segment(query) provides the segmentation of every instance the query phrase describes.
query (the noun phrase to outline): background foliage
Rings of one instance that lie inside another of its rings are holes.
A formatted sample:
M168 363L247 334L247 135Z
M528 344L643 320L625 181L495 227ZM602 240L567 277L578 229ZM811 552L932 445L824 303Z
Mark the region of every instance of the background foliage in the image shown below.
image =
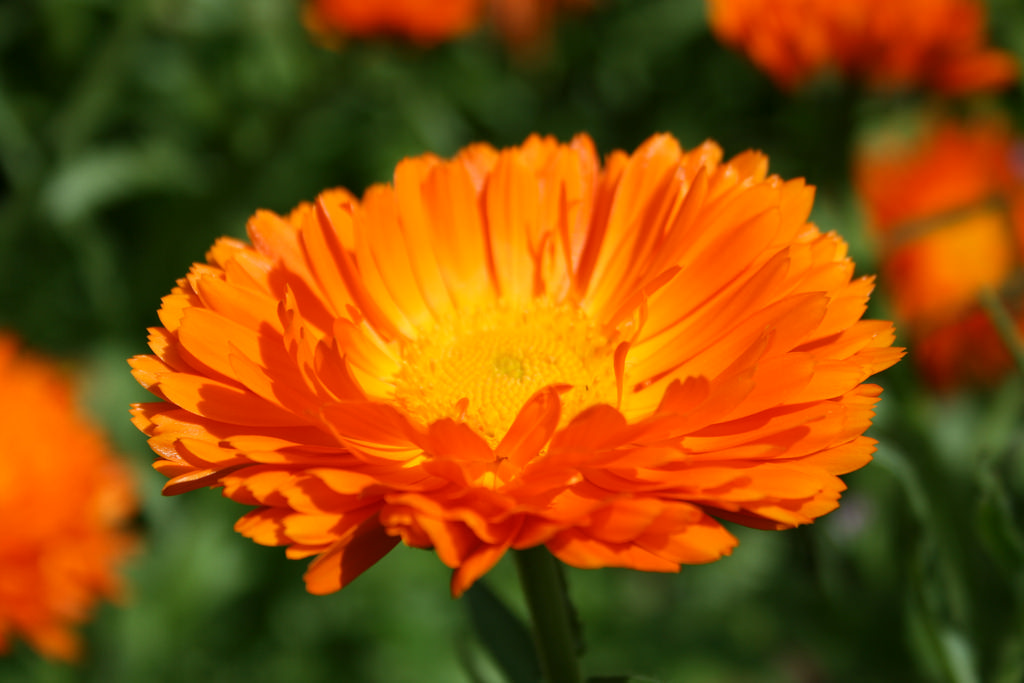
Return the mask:
M760 147L784 177L804 176L819 188L815 219L849 239L861 271L871 272L875 259L849 186L847 152L855 134L943 106L922 97L865 97L829 78L793 96L782 95L754 68L713 41L698 0L608 0L593 14L564 20L546 50L512 56L486 31L425 52L396 42L352 43L330 52L308 39L293 0L41 0L0 3L0 327L15 330L31 346L62 358L83 376L83 401L137 470L144 502L138 523L144 546L128 570L132 594L123 606L104 606L86 629L89 656L77 667L45 662L23 646L0 662L2 681L365 681L373 683L496 680L496 669L473 634L466 603L448 597L448 572L432 554L401 547L349 588L325 598L307 595L300 578L305 563L287 561L282 550L258 547L230 530L242 509L211 491L164 499L143 437L127 423L127 403L148 398L129 377L124 359L142 351L160 299L221 234L243 236L246 219L259 206L282 212L330 186L359 190L387 178L398 159L430 150L446 156L473 140L515 145L533 131L567 137L588 130L602 151L634 147L656 130L673 132L687 148L713 137L731 154ZM697 683L775 683L929 681L1014 683L1024 679L1024 542L1022 535L1024 385L1015 377L991 391L934 398L905 363L881 377L887 389L873 434L883 440L875 464L847 478L850 488L841 509L810 528L775 534L737 530L741 545L730 559L667 576L612 570L567 572L584 630L588 673L634 673ZM1024 55L1024 5L1005 0L991 3L994 42ZM486 580L493 590L521 612L513 568L506 560ZM1024 112L1018 89L993 100L958 107L1002 107L1019 123Z

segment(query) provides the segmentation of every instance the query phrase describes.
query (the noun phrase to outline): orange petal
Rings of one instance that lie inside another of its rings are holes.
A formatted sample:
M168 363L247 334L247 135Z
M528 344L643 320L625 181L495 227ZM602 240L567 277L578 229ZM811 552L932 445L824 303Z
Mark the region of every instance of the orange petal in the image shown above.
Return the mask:
M321 595L332 593L346 586L381 559L394 548L399 539L388 535L374 516L362 523L348 535L339 540L328 550L315 559L310 565L304 576L307 590L312 594Z

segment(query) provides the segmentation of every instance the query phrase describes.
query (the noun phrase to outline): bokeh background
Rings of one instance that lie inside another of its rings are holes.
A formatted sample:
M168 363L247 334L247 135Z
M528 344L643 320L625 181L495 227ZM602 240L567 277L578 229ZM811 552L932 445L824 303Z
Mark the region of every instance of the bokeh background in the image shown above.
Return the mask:
M130 592L121 605L103 605L83 630L88 654L77 666L47 661L22 644L0 662L0 682L172 682L185 681L429 683L501 680L475 633L467 600L451 600L447 570L433 554L400 547L346 590L323 598L304 593L303 562L286 561L282 549L259 547L231 531L243 509L210 490L164 499L145 438L128 423L127 405L149 397L129 376L125 358L145 351L146 327L157 324L158 301L220 235L243 236L247 217L258 207L284 212L329 186L356 190L387 179L398 159L428 151L449 155L473 140L516 145L533 131L565 138L588 131L601 151L634 147L654 132L669 131L688 148L713 137L730 155L752 147L763 150L783 177L803 176L819 188L814 219L847 237L860 272L874 272L877 252L850 184L849 144L880 126L905 123L944 109L999 110L1024 131L1021 89L950 104L925 95L855 95L838 79L824 79L790 95L713 38L700 0L604 0L589 13L562 17L546 42L527 51L511 51L487 29L428 50L395 40L346 41L330 50L309 37L295 0L40 0L0 3L0 327L15 331L28 346L57 358L81 379L82 401L139 476L141 549L126 569ZM592 674L639 673L663 680L699 683L1019 682L1024 679L1024 440L1024 384L1014 376L993 387L936 396L905 362L879 378L886 390L872 434L882 442L874 464L846 478L850 488L840 509L812 526L779 534L736 529L741 545L729 559L666 576L615 570L567 571L587 647L583 665ZM991 41L1024 59L1024 5L1017 0L990 1ZM508 558L485 581L515 611L524 611ZM871 314L889 315L883 291Z

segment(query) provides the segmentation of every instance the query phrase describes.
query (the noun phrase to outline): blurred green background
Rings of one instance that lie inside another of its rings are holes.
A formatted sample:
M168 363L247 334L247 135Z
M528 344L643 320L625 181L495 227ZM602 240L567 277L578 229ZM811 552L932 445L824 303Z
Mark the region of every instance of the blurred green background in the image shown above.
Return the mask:
M243 236L246 218L258 207L284 212L332 185L355 190L388 178L398 159L426 151L449 155L473 140L516 145L533 131L565 138L587 130L602 152L635 146L655 131L669 131L688 147L713 137L730 155L752 147L764 150L781 176L804 176L819 188L814 219L848 238L861 272L872 272L875 260L848 179L847 151L853 134L941 107L1003 108L1016 123L1024 120L1019 88L981 102L945 106L924 96L856 96L833 79L785 96L742 58L716 44L699 0L606 0L591 14L564 18L545 53L512 56L488 30L426 51L395 42L350 42L337 52L321 48L305 34L295 0L15 0L0 3L0 327L16 331L30 346L62 359L83 376L83 400L139 474L143 547L127 570L131 594L122 606L104 605L84 630L89 655L77 667L47 662L22 645L0 662L0 681L178 682L185 681L432 683L500 680L473 633L466 602L448 597L448 570L430 553L400 547L346 590L323 598L305 594L301 577L306 562L287 561L282 550L256 546L230 529L244 509L211 490L163 499L145 439L128 424L127 404L149 398L129 377L125 358L145 351L146 327L157 324L158 301L221 234ZM666 681L701 683L841 683L926 681L1018 683L1024 679L1024 552L1020 509L1024 494L1024 387L1017 377L990 391L940 398L929 395L906 362L880 378L887 389L873 433L883 441L875 463L851 477L842 508L811 527L784 533L735 530L742 543L731 558L671 575L569 570L568 578L584 629L588 674L640 673ZM991 2L993 41L1024 58L1024 3ZM514 569L506 559L485 581L521 612Z

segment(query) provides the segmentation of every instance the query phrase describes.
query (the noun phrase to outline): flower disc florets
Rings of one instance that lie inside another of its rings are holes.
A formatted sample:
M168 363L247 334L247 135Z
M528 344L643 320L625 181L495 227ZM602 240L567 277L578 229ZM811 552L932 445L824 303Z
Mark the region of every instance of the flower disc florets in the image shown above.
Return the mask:
M523 405L537 392L548 386L564 386L561 396L563 424L591 405L616 403L616 383L613 363L614 347L578 307L538 301L512 308L502 305L443 322L423 331L419 338L403 346L401 367L396 375L394 401L406 412L428 425L444 417L461 421L485 438L492 447L499 443Z
M890 323L860 320L873 283L855 278L843 241L807 222L814 191L802 182L769 177L764 156L747 152L724 164L713 142L685 153L669 135L654 136L631 155L616 151L601 164L589 138L580 135L569 144L535 136L511 150L473 144L448 162L428 155L399 163L392 184L371 187L360 200L342 189L328 192L284 218L260 211L248 224L251 243L222 239L163 302L160 327L151 330L152 355L132 359L136 379L165 401L134 406L135 422L149 437L171 494L210 484L236 501L257 506L236 527L259 543L287 546L290 558L317 556L306 575L309 591L336 591L399 543L433 550L454 572L452 590L459 595L509 550L544 545L561 560L579 567L624 566L660 572L719 558L736 544L718 518L771 529L806 523L836 507L843 484L837 476L867 463L874 443L864 436L880 389L863 380L898 360Z

